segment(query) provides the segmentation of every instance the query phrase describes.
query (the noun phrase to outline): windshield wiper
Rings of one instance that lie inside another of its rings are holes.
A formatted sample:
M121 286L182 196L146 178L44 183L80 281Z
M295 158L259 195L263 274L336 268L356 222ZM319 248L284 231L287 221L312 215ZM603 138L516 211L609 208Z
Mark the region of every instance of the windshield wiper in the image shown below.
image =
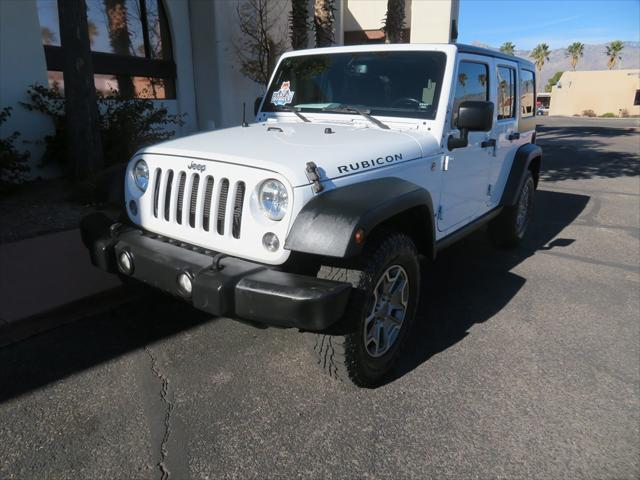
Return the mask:
M363 109L350 105L345 104L341 104L335 107L328 107L322 108L322 112L349 113L356 113L360 115L368 120L377 126L382 129L390 129L390 127L374 117L370 115L370 109Z
M279 105L275 108L280 111L284 111L293 113L299 118L305 122L310 124L310 120L299 112L295 107L291 107L287 105Z

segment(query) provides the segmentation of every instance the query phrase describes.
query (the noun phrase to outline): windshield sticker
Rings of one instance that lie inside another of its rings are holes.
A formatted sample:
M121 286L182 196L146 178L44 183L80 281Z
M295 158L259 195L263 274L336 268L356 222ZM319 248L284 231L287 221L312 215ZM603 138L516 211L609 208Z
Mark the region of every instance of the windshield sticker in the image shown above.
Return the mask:
M280 89L272 93L271 103L277 106L283 106L292 103L294 96L295 92L290 89L290 81L284 81L281 85Z

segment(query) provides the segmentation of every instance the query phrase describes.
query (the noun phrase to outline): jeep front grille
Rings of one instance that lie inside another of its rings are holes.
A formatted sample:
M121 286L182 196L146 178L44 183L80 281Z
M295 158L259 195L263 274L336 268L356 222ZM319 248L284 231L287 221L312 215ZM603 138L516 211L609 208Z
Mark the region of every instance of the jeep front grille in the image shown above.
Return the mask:
M182 171L175 172L171 169L165 170L156 167L154 174L153 189L153 215L156 219L171 223L176 223L186 228L202 230L223 236L230 236L236 239L240 239L242 214L244 206L246 186L244 181L231 182L226 178L215 179L212 175L206 175ZM227 215L231 215L231 225L225 228Z

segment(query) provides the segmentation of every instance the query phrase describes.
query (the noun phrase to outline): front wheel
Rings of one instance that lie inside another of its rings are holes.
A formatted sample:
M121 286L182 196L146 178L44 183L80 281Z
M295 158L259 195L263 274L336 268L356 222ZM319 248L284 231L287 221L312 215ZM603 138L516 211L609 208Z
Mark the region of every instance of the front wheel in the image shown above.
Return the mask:
M313 354L319 366L331 377L365 387L374 387L382 383L393 369L403 352L403 348L414 320L420 292L420 269L416 247L409 237L400 233L387 233L371 238L359 260L358 270L323 266L318 273L318 277L352 282L354 286L344 315L330 331L307 334Z

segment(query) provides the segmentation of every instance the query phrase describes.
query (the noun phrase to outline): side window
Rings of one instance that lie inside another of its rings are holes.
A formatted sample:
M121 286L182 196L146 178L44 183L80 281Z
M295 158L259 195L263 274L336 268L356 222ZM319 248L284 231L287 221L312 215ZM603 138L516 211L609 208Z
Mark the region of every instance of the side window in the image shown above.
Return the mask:
M452 127L456 128L457 120L458 109L461 103L465 101L487 101L489 98L489 72L487 64L467 61L462 61L459 65L455 87L455 94L453 106L452 123Z
M507 67L498 67L497 74L498 74L497 83L497 119L499 120L511 118L515 116L514 108L515 106L515 70Z
M535 77L533 72L528 70L520 70L520 112L522 118L534 116L535 112Z

